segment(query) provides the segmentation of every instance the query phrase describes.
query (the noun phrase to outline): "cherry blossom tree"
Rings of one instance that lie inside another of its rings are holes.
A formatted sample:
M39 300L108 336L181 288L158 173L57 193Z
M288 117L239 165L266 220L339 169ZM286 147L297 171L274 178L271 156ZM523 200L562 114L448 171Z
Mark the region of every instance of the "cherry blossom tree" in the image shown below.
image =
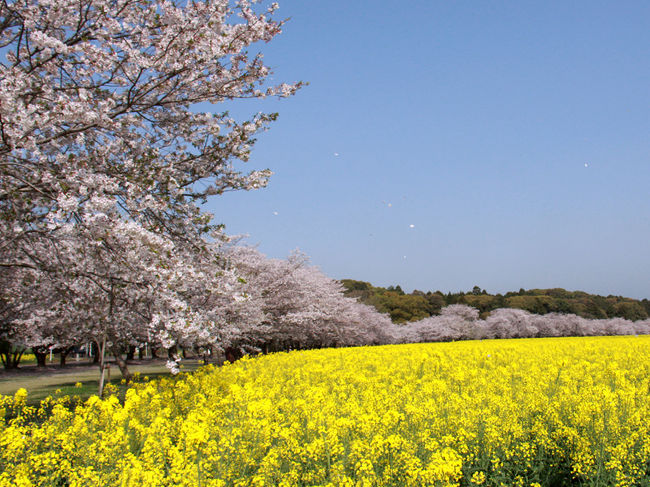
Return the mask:
M635 326L633 322L619 317L614 317L614 318L595 320L590 320L589 324L584 334L595 335L631 335L635 334Z
M589 320L574 314L551 313L539 317L538 322L541 323L537 326L543 330L553 330L550 332L546 331L545 335L558 336L578 336L595 335L594 324L600 320Z
M538 330L533 321L534 315L524 310L511 308L501 308L492 311L485 321L486 328L490 337L499 338L513 338L536 337Z
M644 334L650 334L650 319L645 319L647 320L640 320L632 323L634 335L635 334L639 335Z
M267 127L277 115L259 113L246 120L236 120L217 108L218 104L244 98L292 95L302 84L267 85L269 70L260 54L250 55L247 51L279 34L284 23L273 19L277 4L266 7L254 0L172 1L132 0L20 0L0 5L0 46L7 57L0 65L0 267L23 268L34 272L36 285L53 286L62 300L59 306L44 307L21 322L23 326L43 327L46 319L69 324L72 337L100 336L111 345L138 341L151 333L168 344L177 339L203 339L211 333L198 333L201 326L213 326L192 310L188 282L220 265L218 256L208 248L206 237L216 242L224 239L223 229L199 206L211 196L234 190L259 188L266 184L271 171L241 172L234 163L247 161L256 134ZM226 285L209 278L207 282L214 293L227 294L227 273L219 272ZM199 103L211 107L210 112L196 110Z
M290 96L301 84L264 87L269 72L260 54L250 57L247 48L261 41L267 42L280 32L282 23L271 19L277 3L256 14L256 2L243 0L233 5L226 0L205 2L63 0L55 2L24 0L0 5L0 43L8 57L0 66L0 214L3 256L10 255L3 249L35 234L50 236L66 223L84 224L100 213L114 220L129 219L154 232L187 241L221 230L196 204L225 191L257 188L266 184L270 171L239 172L232 161L247 161L254 136L277 116L261 113L240 123L227 115L195 111L197 103L215 104L242 98L261 98L272 95Z
M341 283L326 276L317 268L309 265L305 254L295 252L286 259L269 259L255 249L248 247L233 247L227 254L229 260L247 282L246 296L248 301L261 307L261 322L253 327L241 328L240 338L232 341L233 346L249 345L267 351L330 346L359 345L389 342L393 325L388 316L377 312L374 308L359 303L354 299L345 297Z
M440 315L435 315L416 322L412 322L401 327L402 335L402 341L407 342L420 342L447 341L465 339L478 339L484 337L484 322L479 319L479 313L477 309L463 304L454 304L441 309Z
M54 230L68 220L82 222L96 213L98 207L142 223L146 228L179 236L181 231L193 236L211 230L210 219L193 204L232 189L252 189L265 185L270 171L254 171L245 175L233 168L232 160L248 160L253 135L275 118L275 114L257 114L251 119L239 123L224 113L218 114L193 111L196 103L216 103L243 98L260 98L272 95L286 96L294 93L300 84L262 87L270 72L260 54L250 57L246 48L261 41L267 42L280 32L282 23L270 19L278 4L256 14L253 1L241 0L234 6L226 0L205 2L60 0L55 2L22 0L0 5L0 42L8 56L0 65L0 148L2 211L5 232L14 239L29 232Z

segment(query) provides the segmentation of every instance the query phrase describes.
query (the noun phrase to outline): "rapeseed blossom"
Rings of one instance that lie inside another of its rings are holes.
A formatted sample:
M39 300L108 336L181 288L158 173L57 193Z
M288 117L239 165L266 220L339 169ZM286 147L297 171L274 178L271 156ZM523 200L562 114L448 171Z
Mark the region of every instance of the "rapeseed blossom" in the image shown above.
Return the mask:
M65 399L44 401L40 408L29 408L25 390L0 399L3 420L0 424L0 486L98 485L199 486L444 486L459 485L548 487L570 481L578 484L631 486L648 482L650 450L650 337L604 337L472 341L288 352L246 359L218 368L209 365L192 374L135 385L127 391L125 399L92 397L81 405Z

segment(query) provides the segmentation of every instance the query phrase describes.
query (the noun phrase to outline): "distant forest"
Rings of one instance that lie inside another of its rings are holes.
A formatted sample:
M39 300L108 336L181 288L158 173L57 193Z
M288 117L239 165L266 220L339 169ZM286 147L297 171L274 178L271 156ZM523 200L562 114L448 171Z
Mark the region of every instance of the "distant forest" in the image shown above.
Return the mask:
M476 285L470 292L447 293L415 290L409 294L405 293L400 286L376 287L369 283L350 279L344 279L340 281L344 287L346 296L359 298L362 303L372 305L380 312L389 314L393 322L400 323L419 320L439 313L443 307L454 304L465 304L478 309L483 320L493 310L500 308L514 308L521 309L537 314L544 314L553 312L575 314L585 318L596 319L619 317L632 321L643 320L650 317L650 299L639 300L618 296L601 296L579 291L568 291L561 288L523 290L493 295Z

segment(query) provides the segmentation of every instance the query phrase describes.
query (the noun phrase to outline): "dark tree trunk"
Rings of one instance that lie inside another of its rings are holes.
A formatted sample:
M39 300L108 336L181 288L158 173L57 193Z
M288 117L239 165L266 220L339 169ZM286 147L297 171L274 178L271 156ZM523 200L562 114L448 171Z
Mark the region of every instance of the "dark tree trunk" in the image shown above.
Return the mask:
M36 358L38 368L39 367L45 367L46 365L46 361L49 351L47 347L33 347L32 350Z
M129 346L128 351L126 357L126 361L133 361L135 356L135 346Z
M0 343L0 359L5 369L10 370L17 369L25 349L16 348L9 341L2 340Z
M37 366L40 367L46 367L47 352L34 352L35 358L36 356Z
M0 360L2 361L3 365L6 370L13 370L18 369L18 366L24 352L24 350L20 351L0 352Z
M144 350L141 346L138 350L138 356L139 360L143 360L144 358Z
M71 351L72 347L68 348L62 349L59 351L60 357L60 367L62 367L62 368L66 366L66 359L68 355Z
M98 342L92 341L91 344L92 356L93 360L93 364L99 364L100 360L100 354L101 356L100 348L97 343Z
M151 357L152 359L156 359L160 358L158 354L158 348L156 347L151 346Z
M227 347L224 352L225 352L225 356L226 360L232 363L241 358L243 355L239 349L230 347Z
M177 355L177 348L174 344L174 346L170 347L167 351L168 358L171 360L175 360Z
M128 365L126 360L122 356L122 350L116 347L112 347L111 350L112 353L120 370L123 379L128 383L131 379L131 374L128 369Z

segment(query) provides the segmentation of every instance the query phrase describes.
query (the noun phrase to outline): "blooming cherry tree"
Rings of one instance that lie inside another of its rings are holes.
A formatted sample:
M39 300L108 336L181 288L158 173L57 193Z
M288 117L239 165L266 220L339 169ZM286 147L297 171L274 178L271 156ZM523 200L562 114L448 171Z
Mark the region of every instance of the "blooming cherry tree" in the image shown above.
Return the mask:
M486 326L489 331L490 336L496 338L518 338L535 337L538 333L538 329L535 325L534 315L524 310L511 308L501 308L492 311L486 320Z
M374 308L359 303L354 299L345 297L340 283L324 275L318 268L308 265L308 259L303 253L295 252L286 259L269 259L253 248L247 247L234 247L226 254L231 263L245 279L247 284L246 291L247 299L261 308L261 322L253 327L249 321L247 327L241 327L240 344L248 343L266 351L282 350L292 348L308 348L328 346L360 345L389 342L393 326L387 315L378 313Z
M158 231L195 233L207 230L209 219L190 204L231 189L251 189L265 185L269 171L242 173L233 168L232 160L247 160L254 135L276 116L257 113L251 120L238 122L226 115L193 111L196 103L217 103L242 98L259 98L271 95L287 96L295 92L300 84L263 87L269 72L260 54L250 57L245 49L261 41L267 42L280 32L282 23L270 19L278 4L256 14L253 1L239 0L234 6L226 0L205 2L60 0L52 1L21 0L0 5L0 42L8 56L0 65L0 162L2 169L3 220L14 224L4 230L14 236L33 230L51 230L72 219L83 220L97 211L113 210Z
M198 329L208 323L193 311L189 282L200 277L203 270L220 266L218 256L208 248L206 237L218 242L225 239L222 229L200 206L208 197L233 190L259 188L266 184L271 171L241 172L234 163L247 161L255 135L277 116L259 113L246 120L233 120L218 104L244 98L292 95L301 83L272 86L266 83L270 72L261 55L247 52L280 33L283 22L272 19L278 6L252 0L172 1L134 0L19 0L0 4L0 47L7 58L0 63L0 267L25 268L34 274L34 283L53 285L62 301L32 314L21 326L40 326L56 312L59 319L75 326L74 335L99 334L112 344L139 341L145 333L165 341L199 339ZM213 293L227 294L229 274L220 270L219 279L204 280ZM82 321L78 313L86 313L91 321Z

